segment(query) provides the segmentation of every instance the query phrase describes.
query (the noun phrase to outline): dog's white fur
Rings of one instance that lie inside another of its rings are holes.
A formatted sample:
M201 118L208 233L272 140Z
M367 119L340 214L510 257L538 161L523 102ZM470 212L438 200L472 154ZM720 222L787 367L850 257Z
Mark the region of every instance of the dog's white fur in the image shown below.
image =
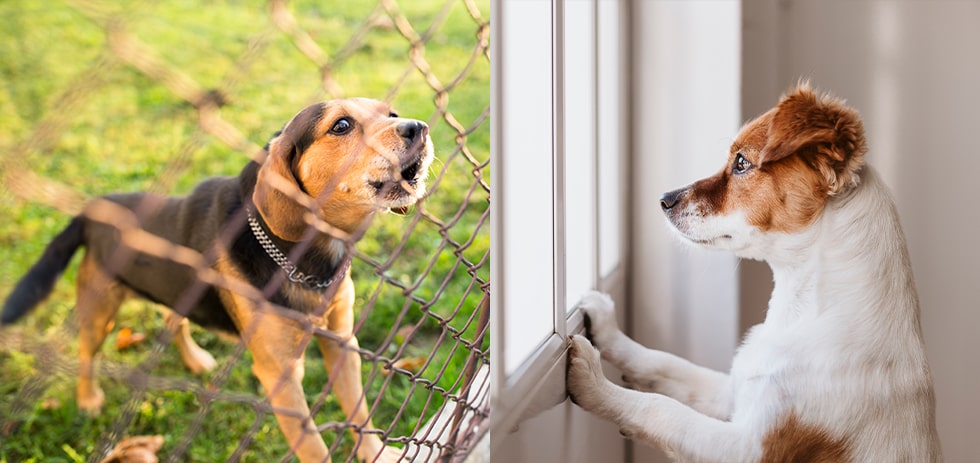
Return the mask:
M626 337L616 325L612 300L601 293L587 293L580 305L590 321L589 333L604 358L624 371L624 380L637 391L618 386L603 377L598 353L586 338L574 335L571 340L567 390L578 405L617 424L624 434L660 448L681 462L828 461L877 462L937 462L942 460L935 424L933 391L921 334L918 302L906 245L891 195L872 168L863 166L855 186L829 198L817 219L802 229L791 232L762 231L749 224L740 210L721 216L678 212L672 226L687 240L711 248L732 250L739 256L766 260L773 270L775 285L765 322L751 329L737 352L729 375L709 370L667 353L647 349Z

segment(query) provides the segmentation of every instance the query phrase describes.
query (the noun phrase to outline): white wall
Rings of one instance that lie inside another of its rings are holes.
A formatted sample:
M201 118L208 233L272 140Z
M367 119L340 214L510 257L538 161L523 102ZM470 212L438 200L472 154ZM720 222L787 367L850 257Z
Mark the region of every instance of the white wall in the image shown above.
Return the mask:
M863 115L870 149L869 158L894 191L908 240L922 308L922 320L937 393L939 430L947 462L979 461L980 445L976 429L980 406L980 261L980 146L980 84L980 2L969 0L918 1L776 0L747 0L744 7L745 22L743 75L745 119L773 105L780 93L802 76L809 77L813 84L847 99ZM745 292L768 287L768 274L746 265L742 288Z
M727 372L738 340L736 260L732 254L691 249L670 234L659 204L659 196L719 170L727 158L728 148L740 124L740 1L649 1L634 2L634 83L634 142L631 186L633 219L630 325L627 331L642 344L681 355L699 364ZM635 443L633 462L664 461L661 453L643 444Z
M681 354L699 364L728 371L736 343L736 288L734 274L736 260L731 254L692 249L670 234L659 203L660 195L718 171L726 161L729 147L740 125L739 87L739 1L674 0L653 2L637 1L634 10L634 141L632 177L634 231L633 236L632 298L633 334L641 343Z

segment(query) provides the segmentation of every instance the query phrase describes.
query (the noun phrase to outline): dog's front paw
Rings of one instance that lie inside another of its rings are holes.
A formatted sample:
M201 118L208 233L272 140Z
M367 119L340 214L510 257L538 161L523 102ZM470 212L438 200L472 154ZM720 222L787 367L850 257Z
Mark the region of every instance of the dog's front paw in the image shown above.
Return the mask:
M569 357L566 380L566 386L568 394L572 401L587 410L594 410L601 402L603 394L602 388L608 383L602 372L599 353L586 338L574 334L569 341Z
M105 402L105 397L104 393L100 387L96 385L86 384L80 381L76 394L76 398L78 409L89 416L98 416L101 412L103 406Z
M577 305L584 313L584 319L586 330L586 334L590 340L600 348L606 348L619 330L616 319L614 302L608 294L595 291L588 291Z

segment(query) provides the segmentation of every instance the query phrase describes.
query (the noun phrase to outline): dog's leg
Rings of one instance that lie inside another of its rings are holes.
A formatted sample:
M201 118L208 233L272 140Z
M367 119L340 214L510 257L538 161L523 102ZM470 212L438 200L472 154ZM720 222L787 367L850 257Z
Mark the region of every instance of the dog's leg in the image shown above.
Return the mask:
M593 291L585 295L579 305L586 315L587 335L600 351L602 357L623 371L623 380L632 387L647 391L660 393L679 400L702 413L721 419L726 419L731 415L733 399L728 375L697 365L671 354L646 348L628 337L618 328L614 311L614 303L608 295Z
M115 317L121 304L127 296L128 291L103 273L91 253L86 253L82 260L78 271L76 308L79 325L79 375L77 387L77 402L79 409L92 415L99 414L104 403L104 394L98 383L96 375L95 358L108 333L110 323Z
M191 336L189 321L184 317L174 312L169 312L166 317L166 323L168 328L174 332L174 341L176 345L184 363L193 374L200 374L212 370L216 365L216 361L212 355L195 343Z
M275 312L259 306L251 299L230 290L219 289L218 293L229 314L235 322L241 336L253 358L252 372L259 380L282 432L290 448L302 463L322 463L331 461L327 447L313 420L302 386L304 352L310 337L299 322L282 317ZM236 275L235 271L219 261L216 269L227 275Z
M401 452L393 448L385 448L378 434L369 432L375 429L369 416L361 379L361 361L356 337L351 336L346 343L321 338L317 339L323 354L326 367L333 384L333 389L344 412L355 427L350 428L352 435L358 440L357 453L359 460L367 462L379 462L396 461Z
M329 462L330 458L327 448L313 421L302 387L304 348L308 340L296 326L271 313L256 315L244 324L243 333L251 332L246 340L246 344L253 357L253 372L260 381L279 425L290 447L302 463ZM248 326L261 326L257 329L249 330Z
M385 447L378 434L369 431L375 430L369 415L361 377L361 362L357 338L352 334L354 289L353 283L348 276L341 284L332 302L328 316L328 329L342 338L346 338L346 343L323 337L316 338L323 355L326 369L333 383L333 389L343 410L351 423L355 425L350 431L358 441L356 453L361 461L383 463L399 461L402 451L395 447Z
M573 335L569 344L569 368L567 372L567 387L572 400L584 409L611 421L618 425L622 433L628 437L645 441L684 461L715 462L758 461L762 446L750 436L746 436L742 428L733 423L707 416L671 398L661 394L642 392L623 388L607 380L602 373L599 354L585 337Z

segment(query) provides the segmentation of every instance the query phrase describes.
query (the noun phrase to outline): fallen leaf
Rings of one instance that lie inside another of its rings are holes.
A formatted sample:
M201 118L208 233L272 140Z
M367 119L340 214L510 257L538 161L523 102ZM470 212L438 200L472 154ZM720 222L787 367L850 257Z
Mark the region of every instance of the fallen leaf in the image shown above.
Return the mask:
M120 329L116 339L116 348L120 351L139 343L145 340L146 336L142 333L134 332L128 326Z
M399 343L404 343L407 338L415 331L415 326L411 325L405 325L401 327L396 331L395 340Z
M9 421L0 426L0 436L6 437L10 435L15 432L18 428L20 424L19 422Z
M42 410L55 410L61 408L61 403L58 399L54 398L49 398L42 401L41 406Z
M425 364L427 357L421 356L416 357L408 357L399 359L392 363L392 369L386 368L382 369L382 374L387 375L394 369L401 369L410 371L416 374L420 368Z
M158 463L159 460L156 454L162 447L164 439L160 434L153 436L136 436L123 439L116 446L101 463Z

